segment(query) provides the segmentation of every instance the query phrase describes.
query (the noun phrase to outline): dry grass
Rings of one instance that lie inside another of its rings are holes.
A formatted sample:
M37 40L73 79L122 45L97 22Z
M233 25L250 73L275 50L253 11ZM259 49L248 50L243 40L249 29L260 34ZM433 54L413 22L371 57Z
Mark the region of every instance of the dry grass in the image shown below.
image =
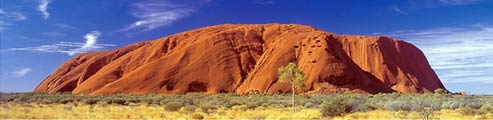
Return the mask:
M428 94L400 94L396 93L386 94L365 95L359 94L340 94L318 95L309 96L307 95L299 95L297 99L297 107L295 112L292 112L289 104L291 96L283 94L269 96L255 95L250 95L242 96L234 94L219 94L215 95L195 94L163 95L122 95L100 96L75 95L68 93L47 94L43 93L0 93L0 119L164 119L268 119L327 119L333 117L332 119L493 119L493 96L487 95L455 95L442 93Z
M395 111L379 110L373 110L375 111L362 112L358 112L350 114L343 116L333 118L336 119L340 119L338 120L345 119L343 120L354 119L424 119L422 115L418 112ZM489 113L480 115L464 115L459 112L456 110L440 110L438 111L434 111L432 117L431 115L431 119L444 119L448 120L453 119L461 120L468 119L493 119L493 113Z
M295 113L291 112L289 107L282 108L260 107L253 109L245 109L246 105L240 105L229 108L219 108L210 112L204 112L200 109L196 109L195 111L188 111L183 108L177 111L168 111L162 106L145 104L145 103L126 106L111 104L97 104L91 105L74 103L62 104L48 104L26 103L2 103L0 111L0 118L3 119L13 118L18 119L54 119L58 118L69 119L138 119L154 119L158 118L177 119L192 119L196 118L213 119L282 119L286 118L309 119L324 119L321 114L318 108L311 108L313 109L299 107ZM421 115L417 112L394 111L380 110L373 110L375 111L361 112L357 112L333 118L336 119L422 119ZM493 119L493 113L490 113L478 115L464 115L456 110L442 110L433 112L432 119Z
M189 112L183 108L177 111L168 111L162 106L142 104L128 106L124 106L112 104L79 105L68 103L70 104L37 104L33 103L29 104L11 103L7 103L2 105L0 113L0 118L3 119L9 118L22 119L55 119L59 118L68 119L143 119L151 119L162 118L175 119L179 118L192 119L193 115L202 115L206 119L225 119L236 118L259 119L270 119L293 118L320 118L321 115L318 109L299 109L299 111L292 113L289 108L268 108L260 107L253 109L249 109L247 110L243 109L244 105L236 106L228 109L224 108L220 108L211 112L204 112L198 108L195 111Z

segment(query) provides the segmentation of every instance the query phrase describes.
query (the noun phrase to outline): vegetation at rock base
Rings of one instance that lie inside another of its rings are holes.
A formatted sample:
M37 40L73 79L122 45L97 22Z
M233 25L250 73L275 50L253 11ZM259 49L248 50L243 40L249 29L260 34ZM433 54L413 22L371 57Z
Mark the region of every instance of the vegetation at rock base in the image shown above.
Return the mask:
M278 72L279 78L279 82L289 82L291 85L292 91L291 89L292 95L292 111L294 111L295 105L295 97L296 89L301 88L303 88L305 85L305 74L297 67L296 63L291 62L284 66L279 67Z
M36 118L45 119L56 118L79 119L127 118L131 119L154 118L166 118L170 119L177 118L200 119L227 119L236 118L259 119L307 118L320 119L330 118L339 119L493 119L493 96L487 95L454 95L445 93L425 94L400 94L396 93L368 95L364 94L339 94L317 95L299 95L296 102L296 111L292 112L290 104L286 104L291 100L291 94L282 94L267 96L257 95L253 97L249 96L242 96L230 93L213 95L197 94L159 95L123 95L101 96L75 95L68 93L57 93L53 94L37 93L0 93L0 119L25 119Z

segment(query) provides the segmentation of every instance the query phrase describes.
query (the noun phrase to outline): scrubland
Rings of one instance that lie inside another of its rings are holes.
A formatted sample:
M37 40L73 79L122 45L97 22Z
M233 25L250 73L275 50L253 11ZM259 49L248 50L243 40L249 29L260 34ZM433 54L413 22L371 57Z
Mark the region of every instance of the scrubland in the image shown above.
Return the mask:
M147 94L149 95L123 95L101 96L75 95L68 93L58 93L54 94L38 93L0 93L0 119L22 119L37 118L48 119L55 118L90 119L107 118L114 119L127 118L132 119L155 118L182 119L283 119L287 118L306 119L493 119L493 96L485 95L454 95L441 92L437 92L432 94L401 94L395 93L370 95L360 94L348 94L311 95L303 94L296 96L296 108L293 112L291 109L291 94L267 95L251 94L242 96L235 94L223 94L211 95L199 94L159 95Z

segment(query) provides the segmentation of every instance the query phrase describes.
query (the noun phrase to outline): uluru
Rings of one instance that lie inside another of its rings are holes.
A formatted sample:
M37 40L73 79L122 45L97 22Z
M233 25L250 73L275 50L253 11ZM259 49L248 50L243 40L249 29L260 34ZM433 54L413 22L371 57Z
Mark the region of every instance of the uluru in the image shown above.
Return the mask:
M274 94L280 92L290 92L289 84L278 81L278 68L290 62L294 62L306 74L305 87L298 91L328 93L351 91L357 93L367 93L371 94L395 92L404 93L428 93L438 89L445 89L443 85L431 67L421 50L407 42L383 36L372 36L340 35L309 26L294 24L225 24L200 28L183 32L153 40L136 43L117 49L105 51L92 52L80 54L65 62L35 88L34 92L70 92L76 94L105 95L118 94L174 94L194 92L217 93L246 93L253 90L268 94Z

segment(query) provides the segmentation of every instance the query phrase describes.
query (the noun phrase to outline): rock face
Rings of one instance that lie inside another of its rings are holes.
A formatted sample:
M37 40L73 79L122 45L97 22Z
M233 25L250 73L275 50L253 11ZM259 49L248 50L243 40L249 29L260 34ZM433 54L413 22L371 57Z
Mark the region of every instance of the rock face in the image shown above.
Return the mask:
M407 93L420 93L431 92L438 88L445 89L437 76L430 66L422 52L410 43L381 36L368 36L338 35L307 26L292 24L227 24L207 27L188 31L154 40L137 43L119 49L81 54L69 60L37 86L34 92L64 92L81 93L94 95L127 94L145 94L149 93L164 94L195 92L220 93L234 92L239 93L245 93L251 90L257 90L269 94L280 92L290 92L290 84L277 82L277 71L279 67L290 62L295 62L306 75L306 87L299 91L327 93L349 91L360 93L398 92Z

